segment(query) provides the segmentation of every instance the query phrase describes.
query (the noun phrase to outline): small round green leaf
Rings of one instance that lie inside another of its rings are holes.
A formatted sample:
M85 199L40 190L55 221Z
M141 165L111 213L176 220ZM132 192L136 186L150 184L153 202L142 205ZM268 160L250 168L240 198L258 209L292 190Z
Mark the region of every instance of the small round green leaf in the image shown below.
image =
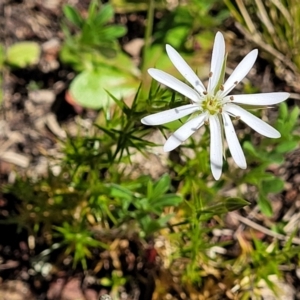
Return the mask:
M37 64L39 60L41 51L39 44L35 42L25 41L24 42L20 42L13 45L7 49L6 58L7 63L15 67L21 68L25 68L25 67Z
M284 188L284 182L282 179L274 177L274 178L270 180L266 180L262 182L262 186L261 188L265 195L269 193L277 193L281 192Z
M101 71L89 70L83 72L76 76L72 82L70 86L70 91L75 101L83 107L95 109L99 109L103 107L107 107L115 102L111 98L106 91L110 92L114 96L119 99L123 97L127 97L135 92L138 86L138 82L131 76L113 68L103 67Z

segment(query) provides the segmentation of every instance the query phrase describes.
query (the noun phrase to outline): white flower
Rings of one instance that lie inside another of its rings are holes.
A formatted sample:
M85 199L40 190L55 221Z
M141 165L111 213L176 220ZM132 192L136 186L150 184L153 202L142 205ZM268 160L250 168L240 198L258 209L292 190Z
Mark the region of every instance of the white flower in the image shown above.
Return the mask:
M215 38L212 55L208 86L206 89L201 81L195 73L174 48L166 44L166 50L170 59L176 68L182 75L193 87L192 88L174 77L160 70L151 68L148 71L153 78L190 99L191 103L183 106L154 114L143 118L141 122L146 125L161 125L181 118L188 115L193 114L193 118L191 118L168 138L164 146L164 151L168 152L174 149L187 139L204 124L209 124L210 132L210 161L212 173L217 181L220 177L222 172L223 156L223 138L222 126L224 127L225 135L230 152L235 162L240 168L245 169L247 165L244 154L237 137L230 117L240 119L257 132L267 137L274 138L280 138L280 133L272 127L243 108L238 104L247 105L260 106L277 104L287 99L290 95L286 92L237 95L232 96L228 95L235 86L245 77L252 67L258 55L258 50L251 51L239 64L224 84L224 79L226 59L225 52L225 42L222 34L218 32Z

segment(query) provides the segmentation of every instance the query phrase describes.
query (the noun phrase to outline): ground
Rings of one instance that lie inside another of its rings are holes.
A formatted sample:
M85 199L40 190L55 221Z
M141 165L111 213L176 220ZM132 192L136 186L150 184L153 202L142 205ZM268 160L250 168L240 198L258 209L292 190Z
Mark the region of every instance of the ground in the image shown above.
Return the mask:
M0 23L4 25L2 32L6 47L17 41L26 40L38 41L42 49L41 58L37 65L25 70L4 70L4 99L0 113L0 184L14 181L17 173L37 178L46 174L48 166L45 154L54 157L58 155L60 145L57 141L65 136L65 130L70 132L76 130L77 110L65 100L65 93L71 80L74 76L74 72L59 62L58 53L63 36L59 24L62 4L67 2L84 10L90 1L66 1L60 0L50 1L34 0L22 1L4 0L4 7L0 19ZM96 277L88 272L73 269L47 271L47 265L40 266L36 264L36 268L45 268L44 272L45 276L30 267L39 250L30 248L27 232L17 230L17 226L0 223L1 238L0 243L0 299L20 300L25 299L59 299L63 300L80 299L96 300L107 291L98 287L95 283ZM228 214L226 226L232 236L244 229L245 225L256 230L258 234L267 236L271 234L264 229L264 225L285 218L291 234L295 224L299 224L300 196L299 192L300 174L299 149L287 155L284 164L279 167L275 165L271 171L283 177L286 181L284 191L273 198L274 217L268 220L251 207L250 217L246 219L236 213ZM115 263L126 263L130 274L135 280L130 286L124 287L124 299L152 299L155 273L159 267L150 258L156 253L151 240L147 245L142 245L133 237L124 237L119 241L119 251L115 259ZM289 90L285 83L276 78L267 66L266 62L261 59L256 70L250 77L259 89L267 76L274 79L272 86L263 85L265 90ZM287 272L283 289L287 289L286 299L300 299L299 271ZM136 58L139 54L135 47L139 48L140 27L142 15L129 24L132 28L128 36L128 42L137 42L131 50L126 43L124 47ZM14 212L18 201L9 195L3 195L0 190L0 216L2 220ZM82 116L89 127L96 116L94 111L83 111ZM183 293L174 286L174 295ZM31 85L38 83L38 88L31 88ZM289 106L295 105L293 100L289 100ZM254 227L258 222L262 228ZM154 170L154 174L161 171ZM166 273L166 278L171 275ZM40 274L35 276L34 272Z

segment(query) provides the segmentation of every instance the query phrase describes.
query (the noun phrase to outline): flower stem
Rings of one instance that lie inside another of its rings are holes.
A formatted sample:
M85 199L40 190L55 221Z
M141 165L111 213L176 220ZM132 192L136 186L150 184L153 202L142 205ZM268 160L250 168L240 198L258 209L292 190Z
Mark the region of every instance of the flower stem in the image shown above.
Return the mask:
M142 71L143 75L145 74L146 70L146 64L148 60L148 51L150 47L151 43L152 32L153 28L154 10L154 1L156 0L149 0L147 15L146 27L145 31L144 42L145 40L143 51Z

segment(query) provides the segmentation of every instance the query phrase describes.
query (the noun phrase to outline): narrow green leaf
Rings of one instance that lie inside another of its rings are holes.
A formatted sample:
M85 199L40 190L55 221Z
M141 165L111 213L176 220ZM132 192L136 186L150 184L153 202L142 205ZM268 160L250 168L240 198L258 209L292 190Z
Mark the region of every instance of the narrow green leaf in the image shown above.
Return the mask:
M292 128L295 126L298 120L299 114L299 109L297 106L295 107L294 108L290 114L288 120L290 121L288 122Z
M243 144L243 148L250 154L255 157L257 157L257 153L253 145L253 143L252 145L249 141L245 141Z
M97 11L99 7L98 0L92 0L90 3L88 10L88 21L93 20L95 17L97 13Z
M257 200L260 209L262 213L266 215L267 217L271 217L273 213L272 207L269 200L266 197L266 196L260 193L259 197L258 198L258 202Z
M225 206L228 211L233 211L244 207L250 204L249 202L241 198L237 197L232 197L225 199Z
M151 180L149 180L147 184L147 197L150 198L151 198L153 191L153 184Z
M112 19L114 15L114 11L112 5L108 4L106 4L102 6L101 9L95 18L94 22L97 28L102 26Z
M128 200L132 200L133 194L132 196L132 192L124 187L115 184L111 184L110 187L110 196Z
M151 207L157 211L154 212L159 213L161 213L165 207L173 206L177 206L180 202L181 204L182 199L180 196L173 194L167 194L160 197L155 200L151 200Z
M259 166L251 169L248 174L245 175L244 181L251 184L258 185L260 184L262 180L272 180L274 177L274 175L265 171L269 163L263 163Z
M288 117L288 111L287 104L284 102L282 102L279 107L279 118L283 120L286 120Z
M82 28L81 27L83 23L83 19L80 15L78 11L76 9L69 5L64 5L63 10L65 17L72 23L76 26L80 28Z
M171 179L170 181L170 177L168 174L164 174L159 180L159 181L155 183L153 191L151 195L151 198L156 198L160 196L166 192L168 191L170 185Z
M107 27L106 27L97 32L96 35L102 40L113 40L117 38L119 38L125 35L127 31L127 30L124 26L120 25L112 25Z
M289 152L297 148L298 144L298 141L286 141L286 142L279 144L276 148L276 152L282 154L288 153Z

